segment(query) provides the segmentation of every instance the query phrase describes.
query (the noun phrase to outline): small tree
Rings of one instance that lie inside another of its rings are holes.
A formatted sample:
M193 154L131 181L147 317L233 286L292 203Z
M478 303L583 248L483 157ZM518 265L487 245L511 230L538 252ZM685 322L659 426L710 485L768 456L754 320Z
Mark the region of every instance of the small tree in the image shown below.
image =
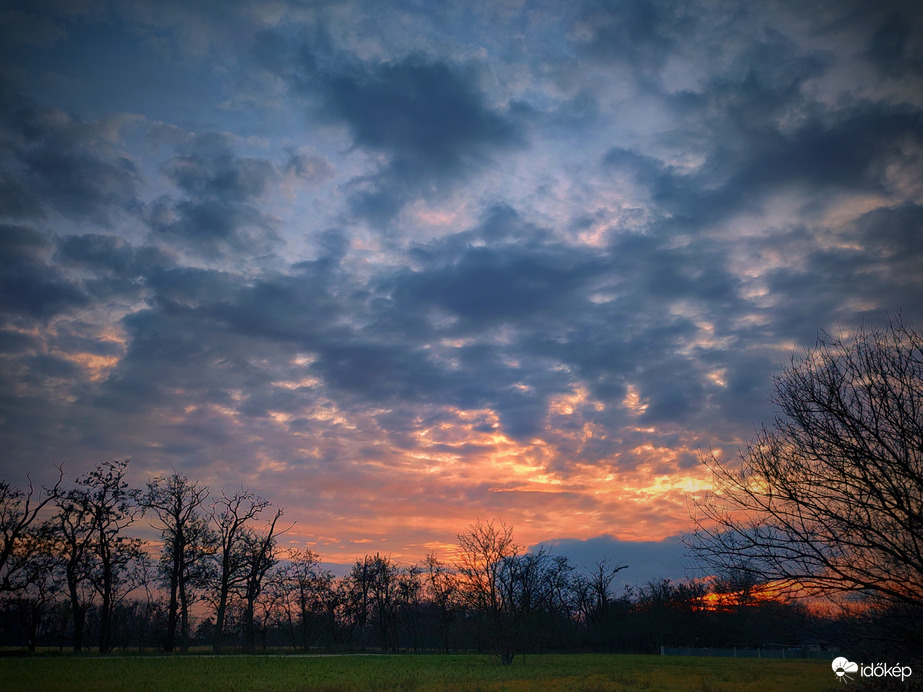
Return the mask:
M399 570L397 581L397 598L398 606L395 620L397 625L406 633L415 653L423 644L423 629L424 583L422 578L423 570L419 565L410 565Z
M373 582L375 578L375 566L372 559L369 555L365 555L362 560L357 559L349 573L340 583L345 590L347 610L351 629L358 632L361 651L365 651L371 635L370 621L372 620L374 603L373 592Z
M33 523L38 515L46 505L55 501L59 494L63 476L63 467L58 465L58 480L52 488L46 489L37 497L31 479L28 475L28 489L24 490L14 486L5 479L0 478L0 593L11 590L14 566L24 563L16 560L11 561L18 542Z
M201 507L209 493L209 489L186 477L175 473L168 476L161 475L149 481L147 491L142 500L143 507L156 515L162 526L164 574L169 596L165 649L168 653L174 650L177 626L180 619L184 645L188 640L188 628L189 606L187 592L192 577L190 561L195 561L197 538L203 537Z
M92 528L91 548L97 565L91 575L93 583L100 597L100 631L99 648L101 653L107 653L111 647L113 613L120 591L126 587L127 566L138 556L141 544L138 539L125 536L123 530L133 523L135 518L140 512L139 491L129 487L125 477L128 460L101 463L94 470L77 480L77 487L68 493L68 501L79 507Z
M883 329L863 329L849 339L822 334L815 348L796 360L775 379L774 402L780 413L771 428L762 428L735 463L710 455L704 460L714 474L715 491L696 503L696 529L687 543L709 568L754 582L771 582L780 589L808 594L855 594L891 606L923 608L923 337L896 318Z
M305 652L310 649L310 637L314 620L320 616L319 597L318 588L322 581L323 573L319 566L319 556L311 550L301 550L292 548L288 552L285 563L281 569L279 582L284 589L286 598L284 602L285 614L293 645L298 641ZM294 633L297 621L298 634Z
M441 646L444 653L450 653L450 637L453 623L460 606L459 599L459 586L457 576L449 566L439 561L435 553L429 553L424 564L425 570L424 577L430 602L435 608L438 614Z
M216 535L217 549L212 577L215 603L215 626L213 652L220 653L228 609L232 597L237 591L242 590L248 603L246 614L252 624L252 604L259 592L262 580L268 567L265 563L270 560L269 567L276 561L271 552L274 548L275 525L282 513L281 509L277 511L266 532L261 536L255 535L249 524L261 514L271 504L247 489L242 489L229 496L223 493L210 506L210 516Z
M31 526L21 533L9 558L10 573L15 577L4 599L4 605L15 604L24 616L27 645L30 651L35 651L42 627L48 616L48 605L59 597L62 588L63 570L57 551L54 525L49 522L35 526Z
M603 558L595 564L594 569L584 574L579 574L573 579L574 605L584 623L593 644L598 647L603 645L615 620L625 616L626 612L626 599L616 599L613 593L612 584L618 572L628 568L628 565L617 564L613 567L609 558Z
M92 601L91 577L94 569L92 542L94 538L94 525L90 509L86 503L80 502L76 496L69 492L56 497L57 513L54 518L55 536L57 543L57 553L64 566L65 579L69 601L69 613L73 626L72 644L74 651L82 651L86 615Z
M516 604L512 596L512 566L521 549L513 540L512 528L501 522L484 522L478 521L464 533L457 536L461 550L458 566L462 594L471 608L483 618L493 647L504 665L511 664L515 654L517 637Z
M248 530L243 531L240 536L244 558L244 578L241 582L244 600L244 621L245 649L251 653L255 646L255 604L262 592L267 573L278 562L277 549L277 540L280 533L277 529L277 523L285 511L279 507L263 532Z

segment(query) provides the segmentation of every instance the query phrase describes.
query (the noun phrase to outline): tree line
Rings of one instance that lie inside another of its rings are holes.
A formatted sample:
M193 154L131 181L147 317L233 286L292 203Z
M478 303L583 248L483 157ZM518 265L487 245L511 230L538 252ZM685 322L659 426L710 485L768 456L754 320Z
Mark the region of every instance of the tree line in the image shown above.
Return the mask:
M541 548L530 551L515 543L512 528L500 521L476 522L458 535L457 560L446 563L433 553L417 564L403 565L380 553L359 557L342 577L323 567L315 551L282 547L280 539L290 527L281 508L247 490L220 494L178 472L151 478L144 488L131 488L125 477L129 461L104 462L66 487L62 468L56 485L41 491L0 482L0 645L109 650L130 648L184 651L205 645L217 653L230 646L250 652L267 647L333 651L491 651L505 664L524 651L620 650L657 652L660 646L758 645L772 641L793 641L808 613L798 605L762 602L729 583L652 581L636 587L616 590L616 575L629 567L603 559L592 570L578 570L568 559ZM146 543L130 532L142 522L160 531L160 541ZM723 607L716 607L715 594L723 594ZM757 616L763 625L756 630L750 623Z

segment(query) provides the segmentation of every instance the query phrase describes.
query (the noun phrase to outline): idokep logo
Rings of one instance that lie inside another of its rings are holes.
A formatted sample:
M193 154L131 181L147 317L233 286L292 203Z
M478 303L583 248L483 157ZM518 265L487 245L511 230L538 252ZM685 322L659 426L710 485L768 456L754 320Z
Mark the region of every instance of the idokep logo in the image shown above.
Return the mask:
M859 668L858 664L850 661L844 657L838 657L832 661L832 668L839 681L846 682L853 678L847 673L856 673Z
M859 673L861 677L881 678L886 677L899 678L902 682L912 674L911 666L891 665L883 663L865 664L861 665L850 661L844 657L838 657L832 661L832 668L839 681L846 683L854 678L849 674Z

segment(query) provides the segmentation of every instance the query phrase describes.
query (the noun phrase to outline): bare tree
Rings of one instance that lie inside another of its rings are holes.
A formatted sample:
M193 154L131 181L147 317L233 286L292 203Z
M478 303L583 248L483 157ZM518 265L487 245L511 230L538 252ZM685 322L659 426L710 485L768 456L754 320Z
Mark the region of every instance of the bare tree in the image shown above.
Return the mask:
M123 535L123 530L133 523L135 518L140 512L139 491L130 488L125 478L128 460L103 462L94 470L77 480L77 487L68 493L68 501L80 507L82 515L92 528L91 548L96 559L96 568L91 575L100 598L100 631L99 648L101 653L106 653L111 649L112 621L113 611L130 562L137 557L140 547L140 540Z
M212 524L217 534L217 548L214 580L216 617L213 650L216 654L220 652L229 603L233 594L242 588L246 591L255 586L255 579L261 579L265 573L254 575L254 545L262 544L260 540L255 539L248 524L268 507L270 503L246 489L242 489L229 496L224 493L212 503L210 510ZM272 541L275 524L282 513L279 509L275 518L270 522L271 529L265 537L268 542L257 550L257 554L268 551Z
M446 653L450 653L450 636L452 625L460 605L459 598L458 578L451 568L438 560L435 553L430 553L427 557L425 563L425 579L430 602L435 606L439 616L439 626L442 649Z
M146 552L140 552L131 566L132 573L131 582L137 591L143 594L143 598L137 598L129 604L128 611L132 614L133 633L137 638L139 652L143 652L150 633L156 630L158 624L165 625L164 612L164 604L161 595L156 588L160 580L156 563Z
M255 643L254 617L256 600L262 592L267 573L278 562L277 551L278 534L286 532L277 530L277 523L284 513L283 508L277 508L275 513L262 531L245 530L240 535L245 561L243 582L245 650L252 653Z
M418 565L411 565L399 569L397 580L397 612L395 618L395 630L401 628L406 633L415 653L419 650L423 642L422 634L423 626L424 594L423 569ZM395 637L399 647L399 637L396 633Z
M345 590L346 600L346 606L352 628L357 629L360 643L361 650L365 652L371 633L369 623L373 616L373 583L375 576L375 566L370 555L365 555L361 560L357 559L349 573L341 582Z
M73 623L73 650L78 652L83 650L83 638L86 614L91 603L90 580L93 571L92 552L92 543L94 536L94 527L90 510L86 503L79 502L71 492L56 497L57 513L54 520L58 543L58 553L64 565L65 577L69 601L69 613Z
M628 568L628 565L617 564L613 567L609 558L603 558L595 564L594 569L586 574L580 574L574 580L573 586L575 594L576 607L582 617L592 631L598 630L610 615L615 598L612 592L612 583L619 572Z
M182 625L181 630L184 643L188 641L189 619L188 585L191 579L190 562L194 560L198 538L203 536L200 508L209 494L209 489L175 472L168 476L160 475L149 481L147 491L142 500L143 508L152 510L162 524L163 558L169 595L168 618L165 648L169 653L174 650L177 625L181 615Z
M313 622L321 610L320 606L318 588L323 579L323 573L319 567L319 556L311 550L289 549L285 566L281 570L281 582L286 588L288 598L285 603L287 623L294 644L296 639L295 626L297 620L300 644L304 651L308 651L310 644L310 636Z
M182 651L188 652L192 636L191 625L191 609L194 603L207 599L213 584L211 562L218 550L218 541L217 532L213 529L209 516L198 516L186 526L186 549L183 561L185 569L179 581L180 646Z
M34 652L43 623L47 616L47 605L59 596L63 583L63 573L62 566L56 551L58 547L53 524L46 522L36 526L31 526L21 533L9 558L10 573L16 576L11 588L4 594L6 603L15 603L25 617L27 648Z
M884 328L859 330L851 339L822 334L815 348L796 359L776 378L773 401L780 412L772 428L762 428L735 463L710 455L704 460L713 471L715 491L696 503L696 529L687 543L711 569L736 575L750 583L769 583L792 594L854 594L893 606L923 608L923 336L901 322L899 315Z
M512 561L519 553L520 547L514 542L512 528L499 521L477 522L466 532L457 536L461 551L458 564L458 571L461 582L461 592L471 608L484 618L492 644L504 665L511 664L515 655L516 637L514 614L515 603L511 597Z
M12 485L5 479L0 479L0 593L11 589L12 568L16 561L12 565L10 561L17 543L43 509L57 498L63 478L63 466L55 465L59 473L57 481L53 487L42 491L37 498L31 477L27 475L28 487L25 491Z
M398 646L398 630L397 626L400 570L390 557L376 553L374 557L370 558L366 555L365 562L370 571L370 578L372 611L374 618L374 625L379 634L381 648L397 652Z

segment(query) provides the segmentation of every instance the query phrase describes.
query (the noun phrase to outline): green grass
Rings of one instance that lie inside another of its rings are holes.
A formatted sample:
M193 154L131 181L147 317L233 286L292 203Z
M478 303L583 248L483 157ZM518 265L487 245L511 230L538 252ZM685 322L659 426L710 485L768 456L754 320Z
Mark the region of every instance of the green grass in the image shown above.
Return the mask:
M819 692L834 689L832 674L827 661L667 657L631 655L541 655L518 657L512 666L502 667L493 657L474 655L407 655L387 656L342 656L320 657L273 656L130 656L105 658L76 655L0 659L0 679L5 690L24 690L148 692L158 690L189 690L193 692L267 691L320 692L615 692L634 690L657 692Z

